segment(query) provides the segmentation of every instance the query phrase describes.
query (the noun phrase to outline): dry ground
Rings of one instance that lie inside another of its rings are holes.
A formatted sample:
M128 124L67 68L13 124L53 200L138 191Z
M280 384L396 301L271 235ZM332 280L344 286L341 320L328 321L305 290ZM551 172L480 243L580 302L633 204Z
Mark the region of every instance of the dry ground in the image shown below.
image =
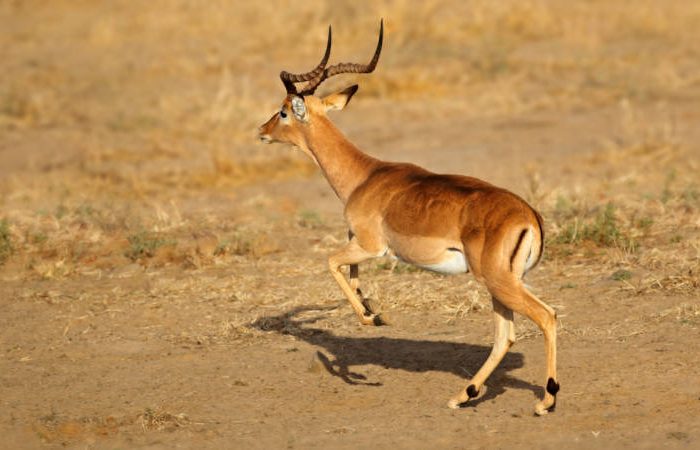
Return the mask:
M110 1L0 1L0 404L0 448L647 448L700 446L700 384L696 371L700 344L700 51L697 45L700 3L688 1L382 1L371 6L353 2ZM527 278L537 294L558 310L560 392L556 412L540 419L531 414L545 374L542 336L528 321L517 318L518 342L488 383L488 393L471 406L454 412L445 403L486 358L492 341L489 298L470 276L445 277L380 260L360 267L365 289L393 322L390 327L361 328L326 270L326 257L346 239L341 206L313 165L290 148L257 144L254 130L274 111L284 92L276 73L310 68L322 53L327 23L334 24L334 61L366 58L373 49L379 17L387 24L384 53L376 74L329 82L322 92L357 80L362 87L347 111L333 118L353 141L377 157L415 162L437 171L476 175L520 193L544 213L548 235L545 261Z

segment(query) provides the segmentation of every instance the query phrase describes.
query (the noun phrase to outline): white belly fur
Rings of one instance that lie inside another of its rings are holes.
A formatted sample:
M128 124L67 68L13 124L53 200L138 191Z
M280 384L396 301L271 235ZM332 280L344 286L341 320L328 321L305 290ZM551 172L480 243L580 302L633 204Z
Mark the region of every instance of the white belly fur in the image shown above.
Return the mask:
M446 256L441 262L430 264L415 264L419 267L432 271L444 274L456 274L468 272L468 266L465 255L458 251L446 251Z

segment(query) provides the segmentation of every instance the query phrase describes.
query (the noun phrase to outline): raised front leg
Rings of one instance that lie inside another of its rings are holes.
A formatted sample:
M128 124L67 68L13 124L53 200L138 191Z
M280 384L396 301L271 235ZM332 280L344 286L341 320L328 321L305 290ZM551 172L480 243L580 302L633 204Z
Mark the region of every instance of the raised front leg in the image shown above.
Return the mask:
M362 302L362 303L365 308L365 315L368 311L370 313L374 313L375 311L373 307L370 303L370 299L365 298L360 288L359 273L359 264L349 264L349 282L351 289L355 292ZM354 238L354 234L350 229L348 232L348 237L350 241Z
M360 289L359 284L359 264L349 264L349 270L350 286L357 294L362 300L363 295ZM350 229L348 232L348 240L352 241L354 237L354 233Z
M381 317L370 310L362 301L357 279L357 264L363 261L377 257L382 253L368 251L361 247L356 239L351 239L351 241L340 251L329 258L329 270L348 299L352 307L362 324L367 325L381 325L385 324ZM345 278L340 269L343 265L350 265L351 271L351 281L354 285L353 287ZM355 271L353 276L353 267Z

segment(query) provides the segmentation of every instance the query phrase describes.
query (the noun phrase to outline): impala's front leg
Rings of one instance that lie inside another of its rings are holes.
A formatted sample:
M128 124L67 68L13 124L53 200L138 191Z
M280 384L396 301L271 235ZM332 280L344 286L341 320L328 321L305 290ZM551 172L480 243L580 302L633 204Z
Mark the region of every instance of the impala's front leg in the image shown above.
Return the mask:
M374 308L370 303L370 299L365 298L360 288L359 273L359 264L349 264L349 282L351 289L355 292L362 302L365 309L364 315L367 315L367 311L370 313L374 313ZM354 237L354 233L351 231L348 232L348 237L351 242Z
M349 270L350 286L354 292L355 291L360 298L363 299L363 295L360 289L359 284L359 268L358 264L349 264ZM348 232L348 240L352 241L354 237L354 233L350 229Z
M350 302L361 323L365 325L383 325L385 323L378 314L373 313L370 309L366 307L362 300L358 295L359 289L357 286L357 273L353 278L353 268L357 269L357 264L363 261L380 256L384 252L374 252L368 251L361 247L356 239L352 239L343 249L329 258L329 267L330 271ZM345 278L340 269L344 265L351 265L351 280L355 286L351 286Z
M349 264L349 284L352 290L360 299L365 309L365 317L369 311L370 314L375 312L373 305L372 306L369 298L365 298L363 293L360 288L359 275L359 268L358 264Z

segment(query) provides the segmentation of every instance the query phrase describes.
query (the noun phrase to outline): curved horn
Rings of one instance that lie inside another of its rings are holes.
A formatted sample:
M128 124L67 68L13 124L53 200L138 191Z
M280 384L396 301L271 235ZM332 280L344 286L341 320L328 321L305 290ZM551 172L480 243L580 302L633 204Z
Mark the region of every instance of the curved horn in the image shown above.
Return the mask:
M280 72L280 77L286 89L288 94L296 94L297 92L294 83L312 80L322 74L325 67L329 59L332 41L332 32L331 27L329 24L327 43L325 53L319 64L312 71L305 73L295 74L285 71Z
M378 41L374 54L371 60L368 64L344 63L340 63L329 67L320 72L316 78L312 79L300 94L301 96L313 94L319 85L324 81L332 76L344 73L370 73L374 71L378 62L381 53L383 41L383 19L380 20L380 29Z

